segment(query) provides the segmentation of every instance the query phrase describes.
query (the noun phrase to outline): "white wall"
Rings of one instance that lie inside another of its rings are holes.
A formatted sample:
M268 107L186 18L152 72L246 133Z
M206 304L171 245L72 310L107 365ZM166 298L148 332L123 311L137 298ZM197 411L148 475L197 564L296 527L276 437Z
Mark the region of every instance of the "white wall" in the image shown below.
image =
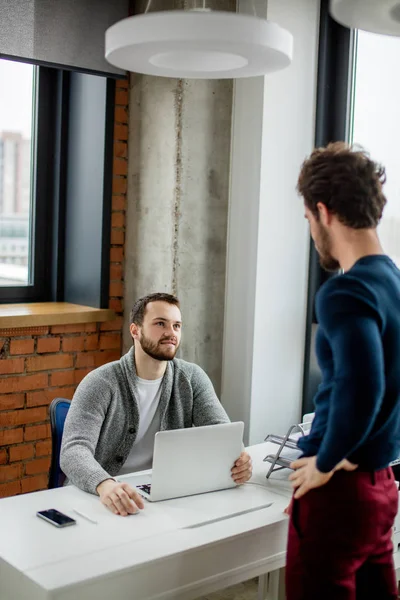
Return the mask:
M222 395L222 401L233 421L243 419L246 424L246 442L257 443L269 432L283 433L289 425L300 418L303 369L309 238L302 202L297 196L295 187L301 162L313 147L314 136L319 8L319 0L268 0L267 17L293 32L294 38L294 61L288 69L262 78L236 81L233 126L231 187L229 225ZM239 0L239 11L248 12L248 0ZM260 17L267 2L257 1L257 12Z

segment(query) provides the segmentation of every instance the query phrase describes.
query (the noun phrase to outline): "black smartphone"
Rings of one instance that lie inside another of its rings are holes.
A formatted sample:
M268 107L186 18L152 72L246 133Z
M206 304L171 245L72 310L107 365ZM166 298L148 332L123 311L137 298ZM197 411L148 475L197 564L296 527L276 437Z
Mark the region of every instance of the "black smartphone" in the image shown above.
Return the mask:
M68 516L59 511L55 509L47 509L49 510L39 511L35 514L40 518L41 518L55 526L60 528L76 524L76 521Z

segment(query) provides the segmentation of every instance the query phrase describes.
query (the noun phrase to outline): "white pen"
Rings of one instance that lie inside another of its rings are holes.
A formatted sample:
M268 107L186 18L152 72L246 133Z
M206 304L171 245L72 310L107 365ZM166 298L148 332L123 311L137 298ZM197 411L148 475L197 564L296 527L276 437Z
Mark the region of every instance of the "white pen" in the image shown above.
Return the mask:
M90 517L84 513L74 508L72 511L83 518L90 522L94 524L98 524L98 522Z

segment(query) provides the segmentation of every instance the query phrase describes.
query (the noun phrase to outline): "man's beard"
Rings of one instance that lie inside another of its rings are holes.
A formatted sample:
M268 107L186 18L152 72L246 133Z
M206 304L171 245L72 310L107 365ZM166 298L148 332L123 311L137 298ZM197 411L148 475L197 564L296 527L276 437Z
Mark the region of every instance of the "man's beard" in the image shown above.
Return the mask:
M320 265L321 265L323 269L329 272L337 272L340 268L340 263L332 256L331 251L332 243L328 233L321 223L318 227L319 231L318 236L318 246L315 242L315 246L319 256Z
M159 361L169 361L174 359L178 348L178 344L177 342L174 350L165 348L162 343L171 339L172 338L163 338L157 342L154 342L145 336L146 335L142 332L141 336L140 341L141 346L144 352L152 358Z

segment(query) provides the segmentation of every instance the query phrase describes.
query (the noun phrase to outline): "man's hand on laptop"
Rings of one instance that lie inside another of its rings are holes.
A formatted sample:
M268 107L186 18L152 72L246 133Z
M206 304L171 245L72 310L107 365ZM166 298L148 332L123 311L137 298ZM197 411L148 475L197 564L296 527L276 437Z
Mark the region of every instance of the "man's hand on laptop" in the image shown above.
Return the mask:
M242 452L238 460L236 461L234 466L231 471L233 480L238 484L242 484L246 482L251 478L252 474L252 461L250 455L246 452Z
M99 494L101 502L116 515L126 516L137 513L139 510L144 508L144 503L142 498L128 483L118 482L112 479L108 479L97 485L97 493Z

